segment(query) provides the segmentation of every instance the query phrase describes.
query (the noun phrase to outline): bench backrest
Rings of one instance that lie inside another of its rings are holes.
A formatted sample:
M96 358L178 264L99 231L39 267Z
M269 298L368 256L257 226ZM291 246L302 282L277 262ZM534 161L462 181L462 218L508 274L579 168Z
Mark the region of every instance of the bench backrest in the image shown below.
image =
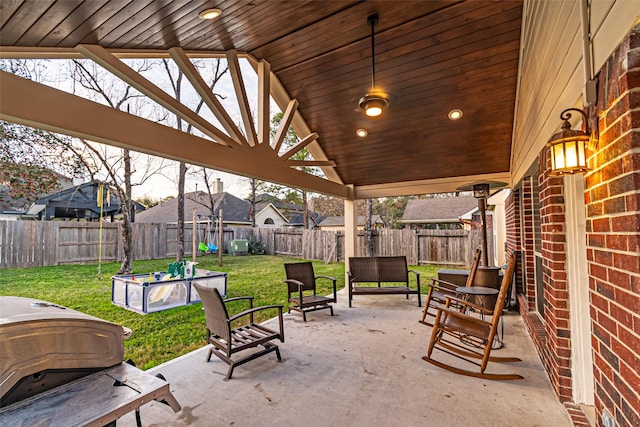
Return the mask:
M408 270L406 257L402 256L390 256L388 257L378 257L378 267L379 281L384 282L408 282Z
M349 270L352 282L408 282L408 271L406 257L402 256L383 256L381 257L353 257L349 258Z
M353 282L378 282L378 263L377 257L351 257L349 260L349 271Z

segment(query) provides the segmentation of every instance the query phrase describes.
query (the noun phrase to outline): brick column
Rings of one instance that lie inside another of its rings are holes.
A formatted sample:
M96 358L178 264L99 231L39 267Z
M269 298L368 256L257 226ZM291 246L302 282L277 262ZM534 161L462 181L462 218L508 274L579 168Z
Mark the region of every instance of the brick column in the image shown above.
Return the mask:
M566 269L566 240L564 191L563 178L549 176L551 162L549 156L548 150L543 150L539 160L540 208L543 272L544 294L544 324L546 339L543 350L543 360L553 386L559 399L563 402L572 400L571 377L571 348L570 343L568 291Z
M586 177L585 198L587 202L587 243L593 336L594 370L597 416L599 424L604 410L615 419L618 427L640 426L640 205L640 25L636 25L598 73L598 112L600 137L597 148L589 160L592 170Z

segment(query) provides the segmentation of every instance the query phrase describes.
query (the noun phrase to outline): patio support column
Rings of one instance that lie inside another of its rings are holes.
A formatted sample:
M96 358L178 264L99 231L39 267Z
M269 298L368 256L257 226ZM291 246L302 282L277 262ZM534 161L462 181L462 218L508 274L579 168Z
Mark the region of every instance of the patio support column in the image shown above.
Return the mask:
M344 200L344 243L345 277L345 286L348 286L348 277L346 273L348 270L348 258L356 256L357 226L356 220L357 216L356 209L356 201L354 198L354 190L352 185L349 186L349 198Z

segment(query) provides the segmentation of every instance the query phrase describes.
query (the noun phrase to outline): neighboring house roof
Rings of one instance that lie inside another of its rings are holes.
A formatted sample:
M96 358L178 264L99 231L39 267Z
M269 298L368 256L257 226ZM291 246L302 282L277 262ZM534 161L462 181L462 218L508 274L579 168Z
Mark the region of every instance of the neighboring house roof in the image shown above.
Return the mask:
M256 209L257 213L256 216L259 216L264 212L270 209L271 209L286 222L288 222L288 220L284 214L272 203L261 203L261 207L259 208L258 209L258 204L256 204Z
M319 227L344 227L344 216L331 216L325 218L319 225ZM372 215L372 224L384 224L383 218L379 215ZM357 226L365 226L367 220L366 216L357 216Z
M295 215L288 221L290 226L304 226L304 217L302 213ZM311 224L310 225L316 226L324 219L319 213L315 212L309 212L308 218Z
M277 197L267 194L261 194L256 196L256 211L259 212L267 206L271 204L285 217L290 226L303 226L303 216L304 206L287 202L283 202L277 199ZM311 224L316 227L323 219L321 215L313 211L309 216Z
M46 219L59 218L73 218L96 219L100 217L100 212L104 216L114 215L121 212L121 203L116 191L110 190L108 185L104 185L103 192L104 203L102 209L98 206L97 199L97 195L100 183L99 181L91 181L79 185L73 186L59 192L51 194L36 201L30 206L26 213L29 215L45 215ZM141 204L134 202L135 211L146 209Z
M461 217L476 207L478 202L474 197L463 196L465 197L450 197L438 198L416 199L409 200L406 207L400 222L407 223L439 223L458 222Z
M224 223L234 223L249 224L251 223L248 217L251 205L248 201L241 199L229 193L224 192L212 195L214 202L213 212L217 215L221 208L223 212L223 219ZM176 223L178 219L178 202L177 198L171 198L160 203L136 215L136 222L141 223ZM205 192L199 191L185 194L184 204L185 222L191 222L193 209L195 209L198 216L208 218L211 214L209 194Z

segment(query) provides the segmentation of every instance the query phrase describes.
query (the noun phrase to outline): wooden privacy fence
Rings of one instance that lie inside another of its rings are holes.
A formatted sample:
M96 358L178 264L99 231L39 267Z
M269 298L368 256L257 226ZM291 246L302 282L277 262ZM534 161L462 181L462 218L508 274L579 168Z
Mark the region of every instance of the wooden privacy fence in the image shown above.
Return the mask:
M433 264L459 266L471 265L474 249L481 247L482 239L480 230L428 230L417 233L408 229L397 230L391 229L373 230L372 236L373 256L385 256L402 255L406 256L409 264ZM344 261L344 237L343 232L315 230L296 230L280 228L254 228L255 239L262 241L267 254L283 255L313 260L322 260L326 262ZM359 231L356 244L356 256L366 256L366 239L363 231ZM489 259L494 256L491 239L488 243L489 249Z
M55 221L0 221L0 268L13 268L90 263L98 262L100 243L99 224ZM470 265L474 248L481 246L481 233L477 231L453 230L438 230L422 231L418 234L408 229L397 230L384 229L372 231L373 256L405 255L409 264ZM328 262L344 261L344 233L334 231L269 228L228 227L223 230L224 249L231 239L243 239L261 241L267 254L288 256ZM176 224L139 224L133 223L133 260L143 260L175 258L178 246L178 229ZM123 252L118 223L107 223L103 225L102 244L102 261L120 261ZM192 240L193 232L191 224L185 224L185 257L192 256ZM356 256L367 256L364 231L359 231L356 244ZM206 241L205 232L200 228L196 228L196 242ZM489 259L493 253L491 238L489 242Z

